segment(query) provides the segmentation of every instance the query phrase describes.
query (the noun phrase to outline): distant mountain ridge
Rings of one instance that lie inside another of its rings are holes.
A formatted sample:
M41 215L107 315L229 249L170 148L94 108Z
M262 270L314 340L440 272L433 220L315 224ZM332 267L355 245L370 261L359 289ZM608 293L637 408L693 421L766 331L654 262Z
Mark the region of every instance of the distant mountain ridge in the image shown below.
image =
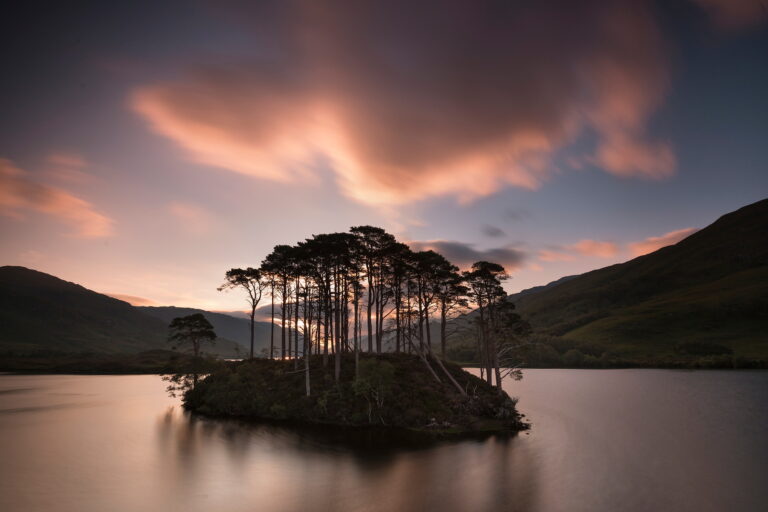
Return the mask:
M235 342L245 350L244 355L250 348L250 320L226 313L208 311L199 309L171 306L142 306L137 309L163 321L167 325L174 318L199 313L203 314L213 326L215 331L219 337ZM259 355L263 349L269 349L271 327L269 322L262 322L256 321L254 327L254 354Z
M136 353L148 350L169 348L167 341L168 323L126 302L88 289L45 273L18 266L2 266L0 270L0 354L121 353ZM226 339L220 339L211 351L226 356L234 356L245 347Z
M768 359L768 228L768 198L725 215L712 224L676 244L626 262L568 278L511 297L518 309L537 331L584 343L599 343L619 356L640 357L674 353L682 343L712 343L729 347L734 354Z

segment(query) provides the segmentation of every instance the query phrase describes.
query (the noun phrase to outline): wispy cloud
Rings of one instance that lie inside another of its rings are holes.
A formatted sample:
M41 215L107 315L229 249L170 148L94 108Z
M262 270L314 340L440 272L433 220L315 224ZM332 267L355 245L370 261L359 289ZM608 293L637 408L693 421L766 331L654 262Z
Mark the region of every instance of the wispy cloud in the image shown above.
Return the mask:
M77 153L69 152L57 152L49 154L46 158L46 176L58 181L68 183L84 183L92 180L92 176L85 171L89 164L85 157Z
M202 206L186 202L172 201L167 207L172 216L176 218L181 224L183 229L188 233L194 235L204 235L210 232L215 223L214 216L206 209Z
M69 152L56 152L48 155L46 159L47 162L54 165L63 167L76 168L80 169L88 166L87 160L80 154Z
M594 257L606 259L615 257L620 251L619 246L613 242L588 239L583 239L575 243L562 246L552 246L538 251L538 260L545 262L561 262L572 261L581 256Z
M650 237L638 242L630 243L628 248L632 257L644 255L655 251L663 247L675 244L698 231L698 228L686 228L678 230L672 231L656 237Z
M97 238L113 235L113 220L95 210L89 202L77 197L63 189L40 183L31 179L28 173L16 167L8 159L0 159L0 213L18 219L23 219L26 213L35 212L44 214L70 225L75 229L72 235L85 238Z
M314 174L313 164L321 154L331 164L341 189L352 198L371 204L396 204L432 196L451 195L463 201L493 193L505 185L536 189L551 174L551 156L588 129L599 136L591 161L615 176L665 178L675 171L675 156L669 143L648 137L646 123L666 97L669 75L665 44L649 2L632 0L574 2L563 0L513 4L505 2L424 2L404 8L396 1L359 1L340 9L328 3L284 0L242 4L238 17L276 58L265 59L262 55L198 67L177 80L145 85L132 93L131 107L148 121L154 131L176 142L190 158L205 164L274 181L297 182Z
M506 236L506 232L502 229L496 226L486 224L482 227L482 231L485 235L493 238L497 238L501 237Z
M546 262L557 262L570 261L574 260L573 254L559 250L547 249L543 249L538 252L538 260Z
M569 249L583 255L602 258L611 258L617 255L619 251L619 247L615 243L607 241L599 241L588 239L584 239L567 247Z

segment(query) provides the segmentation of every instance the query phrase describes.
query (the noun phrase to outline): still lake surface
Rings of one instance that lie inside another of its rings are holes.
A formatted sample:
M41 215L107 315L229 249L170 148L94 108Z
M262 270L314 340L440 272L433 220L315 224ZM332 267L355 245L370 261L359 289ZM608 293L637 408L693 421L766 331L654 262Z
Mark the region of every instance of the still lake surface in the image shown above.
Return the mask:
M369 436L196 418L182 412L176 399L165 396L163 382L156 376L0 375L0 510L10 512L45 511L77 512L168 511L495 511L768 511L768 372L636 370L526 370L523 381L506 383L509 394L520 397L519 408L534 425L531 431L512 438L493 438L398 449Z

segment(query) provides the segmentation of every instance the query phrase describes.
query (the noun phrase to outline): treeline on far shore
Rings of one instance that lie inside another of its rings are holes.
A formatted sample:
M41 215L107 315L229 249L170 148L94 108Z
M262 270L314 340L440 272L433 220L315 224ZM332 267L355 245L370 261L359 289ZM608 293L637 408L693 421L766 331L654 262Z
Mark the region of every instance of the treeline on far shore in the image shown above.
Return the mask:
M216 365L218 360L212 357L201 358L195 365L191 355L169 350L157 349L137 353L125 354L113 354L81 352L77 353L33 351L21 352L8 352L0 354L0 372L71 374L165 374L189 371L194 367L199 368L203 371Z
M169 374L192 370L192 356L169 350L151 350L134 354L74 353L53 353L33 352L0 354L0 372L67 374ZM520 367L524 369L546 368L557 369L610 369L633 368L698 369L768 369L768 361L726 354L691 357L669 356L654 358L631 359L617 357L605 352L599 356L584 353L577 349L569 349L562 353L544 348L529 350ZM469 351L463 350L460 345L448 349L453 363L466 367L478 367L478 361L472 359ZM203 370L215 368L222 360L207 356L198 363Z
M768 369L768 361L735 353L728 347L717 343L705 341L693 341L676 344L664 353L652 354L642 354L622 353L621 348L605 344L577 342L566 338L537 334L532 334L525 345L520 346L516 354L521 368L559 368L592 369L649 368L680 369ZM469 340L457 340L450 344L447 353L448 359L463 366L478 366L475 345Z

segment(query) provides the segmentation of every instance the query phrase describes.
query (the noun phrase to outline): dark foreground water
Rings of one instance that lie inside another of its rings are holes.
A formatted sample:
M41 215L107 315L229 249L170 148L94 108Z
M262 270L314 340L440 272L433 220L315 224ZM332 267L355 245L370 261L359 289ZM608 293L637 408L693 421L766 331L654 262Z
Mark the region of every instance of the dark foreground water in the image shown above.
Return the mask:
M154 376L0 376L0 511L118 512L123 511L515 511L768 511L768 372L628 370L528 370L523 381L507 385L510 393L520 397L520 407L533 423L532 432L509 439L492 439L397 449L368 437L190 418L180 410L177 401L164 396L164 383Z

